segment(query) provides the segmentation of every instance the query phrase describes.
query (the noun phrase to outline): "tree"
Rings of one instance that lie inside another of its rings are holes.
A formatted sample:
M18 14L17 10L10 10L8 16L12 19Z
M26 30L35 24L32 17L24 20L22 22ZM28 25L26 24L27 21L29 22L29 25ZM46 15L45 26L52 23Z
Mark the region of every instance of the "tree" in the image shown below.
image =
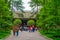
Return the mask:
M10 11L8 10L10 10L8 4L9 6L8 1L9 0L0 0L0 28L4 28L6 31L6 28L10 27L12 24L12 20L11 20L13 16L12 15Z
M13 22L14 25L20 24L21 26L22 22L20 19L15 19Z
M47 37L53 38L53 40L60 40L59 36L60 36L60 32L59 32L60 30L59 29L60 29L60 4L59 4L60 2L59 0L40 0L41 3L42 4L42 9L40 10L39 15L38 14L36 18L37 18L37 22L36 23L38 27L40 28L40 33L41 33L47 36ZM59 31L58 31L59 30ZM47 34L47 35L46 34Z
M38 12L38 6L40 6L40 1L38 0L31 0L30 5L31 6L33 10L37 7L37 14Z
M16 7L17 12L19 10L23 12L24 12L23 9L25 7L22 6L23 4L22 0L9 0L9 4L10 4L11 11L15 11L14 7L15 9Z
M28 20L27 25L30 26L35 25L35 24L34 20Z
M41 0L30 0L32 1L28 3L30 3L30 7L32 8L32 13L33 13L30 17L34 16L36 14L37 15L39 10L39 6L41 6L40 1Z
M53 25L57 23L54 22L54 20L56 16L54 14L56 14L56 13L54 13L55 11L54 11L54 1L53 0L43 0L43 3L42 3L43 5L42 6L44 7L40 10L40 14L38 19L41 21L40 24L43 24L39 26L43 26L44 25L45 26L46 24L49 24L48 26L50 26L50 25L52 26L51 24L53 24ZM49 21L51 21L49 22ZM51 23L50 23L51 22Z

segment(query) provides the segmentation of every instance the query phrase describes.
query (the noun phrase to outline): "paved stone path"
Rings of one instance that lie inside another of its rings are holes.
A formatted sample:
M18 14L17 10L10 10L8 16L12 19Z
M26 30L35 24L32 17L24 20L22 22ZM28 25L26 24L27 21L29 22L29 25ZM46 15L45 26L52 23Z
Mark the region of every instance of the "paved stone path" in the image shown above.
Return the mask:
M11 35L5 39L3 40L49 40L45 38L40 35L39 34L37 31L33 32L28 32L24 31L22 32L18 32L20 33L19 36L13 36L12 32L11 31Z

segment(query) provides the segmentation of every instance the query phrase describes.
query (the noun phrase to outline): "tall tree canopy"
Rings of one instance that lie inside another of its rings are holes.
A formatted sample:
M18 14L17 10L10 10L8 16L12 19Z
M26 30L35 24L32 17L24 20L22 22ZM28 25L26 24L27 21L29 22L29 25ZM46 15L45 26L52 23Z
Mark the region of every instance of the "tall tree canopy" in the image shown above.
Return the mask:
M32 0L28 3L30 3L30 7L32 8L32 13L33 13L30 17L34 16L36 14L37 15L39 11L39 7L41 6L40 0Z
M9 0L9 4L10 4L11 11L16 11L17 10L18 11L19 10L23 12L23 7L24 9L22 0Z
M37 16L37 22L36 22L38 27L40 28L40 33L44 34L44 35L49 37L52 38L54 39L52 40L60 40L60 1L58 0L40 0L41 5L42 3L42 8Z
M59 6L60 8L59 1L57 0L45 0L41 1L42 3L41 2L42 5L42 9L40 11L39 17L36 18L38 18L37 22L41 21L40 22L39 26L44 26L42 25L47 26L45 25L52 26L56 25L54 26L59 25L60 25L60 20L59 22L60 18L60 14L59 9L60 11Z
M10 10L8 4L9 6L8 1L9 0L0 0L0 28L5 28L11 26L12 22L11 20L13 16L12 15L10 11L8 10Z

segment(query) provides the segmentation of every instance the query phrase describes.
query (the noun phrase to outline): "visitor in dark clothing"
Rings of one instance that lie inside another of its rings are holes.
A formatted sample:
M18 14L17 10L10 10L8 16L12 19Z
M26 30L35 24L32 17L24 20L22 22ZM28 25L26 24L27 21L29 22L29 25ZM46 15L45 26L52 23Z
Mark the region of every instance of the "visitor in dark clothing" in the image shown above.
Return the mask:
M34 24L32 27L32 32L36 31L35 30Z

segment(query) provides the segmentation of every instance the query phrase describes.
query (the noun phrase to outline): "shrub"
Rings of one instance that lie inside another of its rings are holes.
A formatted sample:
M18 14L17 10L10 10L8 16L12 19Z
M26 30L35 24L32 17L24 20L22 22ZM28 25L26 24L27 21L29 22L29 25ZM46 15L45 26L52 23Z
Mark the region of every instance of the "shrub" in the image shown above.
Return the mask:
M19 24L21 24L23 22L19 19L15 19L13 23L14 25Z
M34 20L29 20L27 23L28 27L29 26L35 25L35 24Z

